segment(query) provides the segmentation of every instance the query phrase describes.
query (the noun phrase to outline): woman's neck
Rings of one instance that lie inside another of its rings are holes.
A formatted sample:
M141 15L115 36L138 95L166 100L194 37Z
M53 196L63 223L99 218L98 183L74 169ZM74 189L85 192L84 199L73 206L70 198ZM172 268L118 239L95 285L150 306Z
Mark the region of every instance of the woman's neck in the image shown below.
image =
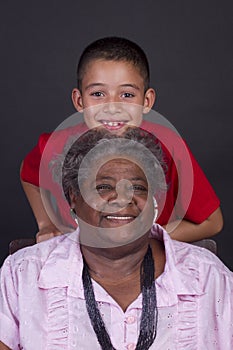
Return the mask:
M165 263L165 255L163 243L154 239L150 240L146 239L131 247L127 246L108 249L99 249L82 246L82 252L89 269L90 276L107 291L107 292L118 304L122 309L125 312L129 305L138 297L141 292L141 278L140 274L141 270L141 266L149 244L151 247L153 256L155 263L155 274L154 278L156 278L163 272Z
M92 278L99 281L103 280L107 283L115 283L120 280L126 280L132 276L140 274L140 267L147 250L149 242L148 240L143 240L136 245L134 244L131 248L131 244L122 247L110 248L105 249L82 246L81 248L83 256L84 257L89 268L90 273Z
M81 250L84 258L89 268L91 274L104 279L108 278L116 281L117 277L122 278L126 277L138 270L138 272L149 245L151 246L156 267L156 278L163 272L166 258L165 257L165 251L163 242L153 238L149 239L147 234L132 243L123 246L112 248L98 248L81 245Z

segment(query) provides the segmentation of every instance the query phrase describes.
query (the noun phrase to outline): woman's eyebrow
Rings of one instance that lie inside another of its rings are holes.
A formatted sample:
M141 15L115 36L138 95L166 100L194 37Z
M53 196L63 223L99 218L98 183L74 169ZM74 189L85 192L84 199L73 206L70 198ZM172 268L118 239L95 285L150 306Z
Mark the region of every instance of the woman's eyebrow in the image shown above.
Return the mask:
M119 181L125 180L130 181L141 181L147 183L147 180L141 177L137 177L139 176L135 177L127 178L123 178ZM106 180L110 180L114 181L116 180L115 178L111 176L107 176L103 175L104 176L98 176L96 177L96 181Z
M112 177L110 176L106 176L104 175L102 176L98 176L96 177L96 181L101 180L116 180Z

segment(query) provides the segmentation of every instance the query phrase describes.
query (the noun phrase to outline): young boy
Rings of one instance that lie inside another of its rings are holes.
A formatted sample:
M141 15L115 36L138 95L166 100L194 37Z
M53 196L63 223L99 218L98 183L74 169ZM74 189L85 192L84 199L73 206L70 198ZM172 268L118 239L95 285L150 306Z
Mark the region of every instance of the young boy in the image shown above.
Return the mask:
M75 109L79 112L84 111L84 118L88 128L99 126L105 127L112 132L122 132L127 125L140 125L143 113L149 112L155 101L155 90L149 87L149 66L146 55L138 45L124 38L112 37L106 37L98 40L90 44L84 51L80 58L77 71L78 85L72 92L72 98ZM141 127L155 134L161 143L167 163L167 172L166 177L168 185L168 190L164 207L157 221L169 230L168 224L174 227L170 234L172 238L189 242L212 236L222 229L223 222L219 200L193 156L183 141L170 129L158 124L143 121ZM57 213L52 218L41 199L40 188L50 192L56 199L58 189L52 189L53 185L48 176L46 181L39 182L39 170L42 156L51 134L42 134L36 147L27 155L22 164L21 171L22 184L37 221L39 230L37 234L37 242L61 234L62 226L57 227L56 221ZM57 134L59 152L51 144L45 151L47 159L62 151L70 133L80 132L81 126L77 128L70 128ZM187 174L187 162L192 164L192 174ZM67 214L60 205L61 218L65 218ZM190 183L193 186L191 196L189 192ZM62 200L62 195L57 201L58 205Z

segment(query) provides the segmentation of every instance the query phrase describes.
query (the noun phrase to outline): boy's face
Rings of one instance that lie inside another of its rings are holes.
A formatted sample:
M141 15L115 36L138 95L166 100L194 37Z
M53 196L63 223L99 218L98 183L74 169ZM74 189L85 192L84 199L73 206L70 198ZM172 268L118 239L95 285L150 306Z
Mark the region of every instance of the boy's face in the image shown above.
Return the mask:
M155 91L150 88L145 93L144 81L138 69L131 63L123 61L95 60L91 61L87 66L82 82L82 92L75 88L72 93L72 98L75 108L80 112L84 111L84 118L87 125L90 129L101 125L111 131L123 131L126 126L130 125L139 126L142 121L142 114L148 112L154 104L155 98Z

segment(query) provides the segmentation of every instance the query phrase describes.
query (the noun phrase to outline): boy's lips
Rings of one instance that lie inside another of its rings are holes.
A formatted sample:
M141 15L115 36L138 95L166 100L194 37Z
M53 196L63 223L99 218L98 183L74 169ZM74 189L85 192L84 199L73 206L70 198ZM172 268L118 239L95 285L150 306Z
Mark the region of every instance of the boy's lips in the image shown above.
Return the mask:
M110 121L102 120L100 121L99 121L106 129L111 130L117 130L125 126L128 122L129 121Z

